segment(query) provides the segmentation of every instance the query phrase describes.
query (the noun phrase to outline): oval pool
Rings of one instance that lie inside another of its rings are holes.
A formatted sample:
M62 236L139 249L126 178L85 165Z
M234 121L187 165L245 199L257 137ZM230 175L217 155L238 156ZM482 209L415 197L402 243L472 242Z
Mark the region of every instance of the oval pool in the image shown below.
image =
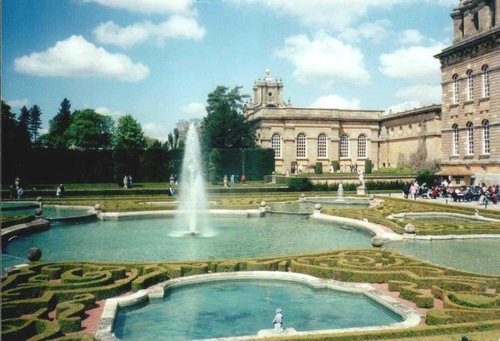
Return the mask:
M284 328L293 328L297 331L304 331L379 326L384 326L403 321L400 316L362 294L342 292L329 289L315 290L305 285L297 283L266 280L233 280L210 282L169 289L161 302L147 304L137 307L120 308L116 317L113 330L116 336L123 340L185 340L250 335L256 335L260 329L273 329L273 320L276 308L282 308L284 319Z

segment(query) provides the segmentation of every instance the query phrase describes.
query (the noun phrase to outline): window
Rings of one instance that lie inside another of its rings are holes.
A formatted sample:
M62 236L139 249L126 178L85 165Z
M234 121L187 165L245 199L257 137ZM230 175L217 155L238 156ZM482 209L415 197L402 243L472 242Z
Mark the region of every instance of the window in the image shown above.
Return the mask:
M346 134L342 134L340 137L340 152L339 154L340 158L345 158L349 157L349 138Z
M273 150L274 148L275 158L276 159L281 158L281 138L280 134L276 133L275 132L272 136L271 141L271 146Z
M367 139L366 135L362 134L358 136L358 158L366 158L367 156Z
M452 127L452 155L459 155L459 129L457 124L454 124Z
M490 90L489 73L489 69L488 65L484 65L482 68L483 74L483 97L489 97L490 95Z
M466 126L467 128L467 154L470 155L474 154L474 129L473 124L472 122L468 122Z
M482 124L483 150L483 154L489 154L490 152L490 140L489 121L487 120L483 120Z
M297 148L297 150L296 154L297 158L305 158L306 156L306 135L303 133L299 133L301 134L298 134L296 142Z
M469 101L473 101L474 98L473 93L473 77L472 70L468 70L467 73L467 100Z
M327 138L325 134L321 134L318 136L317 147L317 157L320 158L326 158L327 156Z
M456 73L453 77L453 104L458 104L459 102L459 83L458 76Z

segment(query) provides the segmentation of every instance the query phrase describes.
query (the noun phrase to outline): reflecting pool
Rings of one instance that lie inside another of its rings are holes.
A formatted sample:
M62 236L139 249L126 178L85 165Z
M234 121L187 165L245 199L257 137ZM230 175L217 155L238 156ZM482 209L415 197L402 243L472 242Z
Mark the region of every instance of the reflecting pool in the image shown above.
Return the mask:
M21 237L7 244L3 251L8 254L24 258L27 250L35 246L41 248L43 255L41 260L50 261L67 260L132 261L190 260L257 257L294 254L349 248L370 248L371 235L366 232L345 228L341 226L305 218L285 216L270 216L263 218L252 218L233 216L222 217L217 215L212 217L212 236L187 236L176 231L172 219L166 217L86 222L78 224L54 224L48 231Z
M348 293L331 290L315 290L305 285L289 282L277 282L261 280L241 281L222 281L186 286L168 290L163 300L157 303L146 304L141 307L120 308L115 320L114 332L117 337L124 340L181 340L250 335L255 335L260 330L273 328L272 323L276 308L282 308L284 317L284 328L293 328L298 331L304 331L388 325L402 321L401 317L378 303L361 294Z

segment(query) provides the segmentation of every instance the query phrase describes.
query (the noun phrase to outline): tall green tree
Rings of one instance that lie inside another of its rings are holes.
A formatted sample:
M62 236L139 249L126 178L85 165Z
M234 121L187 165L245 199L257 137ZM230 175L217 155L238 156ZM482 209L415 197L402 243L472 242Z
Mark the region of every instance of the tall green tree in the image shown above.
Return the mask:
M67 145L68 147L84 149L110 149L112 145L112 138L114 130L114 123L111 117L102 115L97 113L92 109L76 110L71 116L71 123L66 132L67 138Z
M179 129L178 128L174 128L173 132L172 132L168 134L166 144L165 142L168 151L169 150L183 149L184 142L182 138L181 140Z
M113 144L115 149L144 149L146 146L146 142L142 128L140 124L130 115L124 115L119 118L117 122L114 138Z
M140 124L130 115L126 115L118 119L113 143L114 147L113 154L115 180L121 185L123 184L122 180L125 175L133 175L136 180L140 175L140 157L146 146L146 141Z
M68 129L71 123L71 105L70 101L66 98L64 98L60 105L58 112L49 122L49 132L47 138L47 142L50 146L58 148L66 146L67 142L67 137L65 133Z
M18 117L19 133L23 135L23 138L28 138L28 140L31 140L31 138L29 130L30 114L30 109L29 111L25 105L21 109Z
M41 119L42 112L39 106L34 104L30 110L30 111L28 130L30 134L31 138L34 143L36 143L39 135L39 132L38 132L41 127L42 122Z
M11 112L11 107L3 101L1 101L1 131L2 155L2 160L1 164L2 170L2 181L5 185L13 183L15 177L19 176L23 178L25 174L24 172L27 168L27 161L30 156L31 143L27 132L26 127L22 127L16 118L15 114Z
M219 148L249 148L255 146L255 130L250 122L246 120L243 114L243 109L244 101L248 96L240 93L241 87L235 87L232 89L222 86L217 86L215 90L208 95L206 111L208 115L203 119L202 126L202 141L206 149Z

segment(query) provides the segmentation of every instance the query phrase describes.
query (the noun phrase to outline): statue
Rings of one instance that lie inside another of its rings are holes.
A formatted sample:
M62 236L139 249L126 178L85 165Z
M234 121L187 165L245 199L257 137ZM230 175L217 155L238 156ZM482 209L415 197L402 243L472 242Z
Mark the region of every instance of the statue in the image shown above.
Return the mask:
M281 332L283 331L282 325L283 323L283 317L282 310L279 308L276 309L276 314L273 321L274 327L274 331Z
M358 168L357 173L358 173L358 177L361 185L359 186L364 189L365 188L365 184L363 170L360 168Z

